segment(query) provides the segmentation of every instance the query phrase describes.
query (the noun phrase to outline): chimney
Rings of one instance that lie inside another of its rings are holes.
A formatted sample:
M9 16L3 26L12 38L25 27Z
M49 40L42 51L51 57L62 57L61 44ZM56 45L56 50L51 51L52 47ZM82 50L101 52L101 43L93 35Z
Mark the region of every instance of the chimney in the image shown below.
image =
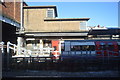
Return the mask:
M100 28L100 25L96 26L99 28Z

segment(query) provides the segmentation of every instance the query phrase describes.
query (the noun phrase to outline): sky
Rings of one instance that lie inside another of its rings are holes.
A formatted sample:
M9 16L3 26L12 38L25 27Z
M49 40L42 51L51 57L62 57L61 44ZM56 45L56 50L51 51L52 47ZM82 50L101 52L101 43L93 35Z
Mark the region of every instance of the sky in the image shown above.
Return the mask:
M57 6L58 17L56 18L90 18L90 20L88 22L88 26L96 26L98 25L108 27L117 27L118 25L118 2L25 2L30 6L40 6L55 5Z

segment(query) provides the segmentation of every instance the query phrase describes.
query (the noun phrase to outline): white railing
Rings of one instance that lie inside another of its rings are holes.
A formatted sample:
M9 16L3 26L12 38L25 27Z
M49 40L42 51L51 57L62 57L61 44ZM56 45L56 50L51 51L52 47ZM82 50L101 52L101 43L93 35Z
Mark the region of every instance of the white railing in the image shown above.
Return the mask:
M0 47L3 54L4 52L4 42L0 42Z
M13 50L13 51L17 57L18 56L20 55L25 57L28 56L29 57L33 55L37 56L41 55L39 56L44 56L46 52L49 57L50 55L50 53L53 52L59 52L60 54L60 51L54 51L54 48L38 48L32 51L33 50L27 50L26 48L22 47L21 46L19 50L17 45L16 47L16 45L9 42L7 42L7 53L10 53L10 49ZM21 54L17 54L18 52ZM19 52L19 51L20 51L21 52Z
M19 50L21 54L19 55L25 55L23 56L30 55L31 55L31 50L26 50L25 48L21 47L20 48L18 51L18 46L16 46L16 45L9 42L7 42L7 53L10 53L10 49L14 51L13 52L17 55L17 54Z

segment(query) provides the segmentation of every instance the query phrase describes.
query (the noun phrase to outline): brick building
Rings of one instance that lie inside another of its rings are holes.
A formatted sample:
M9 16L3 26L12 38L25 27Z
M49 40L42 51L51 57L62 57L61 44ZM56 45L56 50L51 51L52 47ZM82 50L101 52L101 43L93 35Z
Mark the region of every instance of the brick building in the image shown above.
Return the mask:
M20 18L21 14L21 5L20 1L16 0L18 1L12 0L14 1L9 2L9 0L1 0L0 5L1 9L0 10L1 15L0 16L0 21L2 24L1 28L2 32L1 30L2 34L1 32L2 36L1 34L2 38L1 42L2 41L4 41L6 43L8 41L13 42L11 43L16 43L17 36L16 35L16 30L19 30L20 28L21 16ZM28 6L27 5L24 1L23 4L24 6Z

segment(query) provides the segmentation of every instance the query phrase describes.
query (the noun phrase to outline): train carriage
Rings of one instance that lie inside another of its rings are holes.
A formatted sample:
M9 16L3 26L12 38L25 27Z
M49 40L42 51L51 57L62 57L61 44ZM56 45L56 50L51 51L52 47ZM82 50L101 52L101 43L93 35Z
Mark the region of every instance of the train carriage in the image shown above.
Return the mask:
M118 45L119 55L120 57L120 42L118 42Z
M120 54L120 41L114 40L66 40L62 43L61 44L61 61L67 61L71 62L76 61L80 62L80 60L84 60L88 61L93 60L91 61L96 60L108 60L108 58L111 62L111 60L115 60L115 59L119 60Z

